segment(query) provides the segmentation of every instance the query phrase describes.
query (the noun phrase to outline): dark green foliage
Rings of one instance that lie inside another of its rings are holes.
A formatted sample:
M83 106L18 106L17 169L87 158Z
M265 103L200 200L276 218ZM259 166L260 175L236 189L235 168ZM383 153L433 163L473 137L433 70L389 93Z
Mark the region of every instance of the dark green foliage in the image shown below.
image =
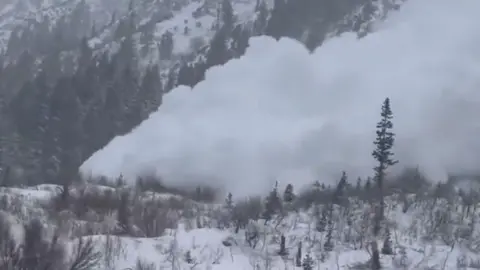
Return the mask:
M381 269L380 256L378 249L374 249L372 252L372 255L370 263L371 263L371 270L379 270Z
M226 30L226 31L230 32L233 30L235 21L232 4L230 0L222 0L221 11L222 16L223 26Z
M314 262L311 256L307 252L307 254L303 260L302 264L303 270L313 270Z
M302 242L299 242L296 255L295 260L296 266L298 267L302 267Z
M130 235L131 231L131 220L132 214L130 206L131 204L130 193L127 191L125 191L121 193L117 211L117 217L118 223L122 230L119 234L126 235Z
M394 143L395 139L395 135L392 131L393 127L392 118L393 118L393 114L390 107L390 102L389 98L386 98L382 106L381 113L381 120L377 123L376 127L377 129L376 134L377 136L374 142L376 149L372 153L372 155L379 165L374 168L375 174L375 180L377 181L377 185L381 186L385 176L385 172L388 167L394 165L399 162L393 158L393 154L392 150Z
M294 189L293 191L293 186L294 185L288 184L284 192L283 198L284 202L291 203L295 198Z
M229 211L233 210L233 197L231 193L228 193L228 194L225 200L225 208L229 210Z
M331 204L329 205L328 214L328 222L327 233L324 245L324 250L328 252L332 251L334 249L333 236L334 227L333 216L333 204Z
M390 102L389 98L386 98L383 103L381 110L381 119L377 124L376 138L374 144L376 148L372 153L372 155L378 163L374 168L375 175L374 179L377 185L379 196L379 204L376 210L374 230L373 228L374 235L378 235L381 228L381 223L384 217L384 184L387 168L399 162L393 159L393 151L392 150L395 139L395 135L392 131L393 127L392 119L393 115L392 111L390 107Z
M263 214L263 218L267 221L271 219L273 215L280 211L282 207L281 201L278 194L278 183L276 183L274 188L270 193L266 200L265 206L265 210Z
M326 228L327 222L327 210L325 206L323 207L322 208L320 213L320 206L315 205L318 212L315 214L316 218L316 230L320 232L324 232Z
M389 230L387 226L385 234L385 238L381 252L382 254L387 255L393 255L393 246L392 248L393 243L392 243L390 230Z
M332 202L335 204L341 205L345 203L348 201L345 196L347 184L347 177L346 172L342 172L342 175L340 180L338 183L333 195Z
M190 251L187 251L184 256L185 257L184 259L187 264L193 264L193 262L194 262Z
M285 246L286 239L284 235L281 235L280 248L279 252L277 253L281 256L285 256L289 254L288 253Z

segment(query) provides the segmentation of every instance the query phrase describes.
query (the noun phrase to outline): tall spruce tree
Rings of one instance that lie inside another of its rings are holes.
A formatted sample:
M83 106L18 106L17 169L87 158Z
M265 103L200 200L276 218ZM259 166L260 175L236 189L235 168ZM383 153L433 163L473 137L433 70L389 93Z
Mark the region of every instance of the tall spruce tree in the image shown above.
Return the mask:
M296 196L295 197L293 186L292 184L288 184L284 192L283 197L284 202L290 203L293 202Z
M394 154L392 151L395 139L395 135L392 131L393 127L392 119L393 115L392 111L390 107L390 102L389 98L386 98L381 109L381 119L376 126L377 129L376 134L377 136L374 143L376 147L372 154L372 155L378 163L378 165L374 167L374 179L377 185L379 192L380 206L378 219L381 221L384 217L384 198L383 189L387 168L394 165L399 161L392 158ZM378 234L378 231L373 233ZM378 230L381 228L375 228Z
M302 242L299 242L298 245L295 261L296 267L302 267Z
M377 270L381 268L377 239L379 236L384 216L385 203L384 202L384 193L383 191L385 178L388 167L395 165L398 161L394 160L392 150L394 143L394 139L395 135L392 131L393 127L392 118L393 120L393 114L390 106L390 102L389 98L386 98L383 103L381 110L381 119L376 126L376 137L374 144L376 147L372 154L372 155L379 164L373 168L375 173L374 179L378 189L378 202L375 208L375 217L374 221L373 234L375 238L372 242L372 270Z
M273 190L272 190L266 200L265 206L265 210L263 214L263 218L265 219L265 223L269 221L272 217L275 214L280 210L282 206L280 198L278 194L278 183L277 181Z
M233 30L235 21L234 22L235 18L231 1L229 0L223 0L221 6L221 12L223 24L223 26L228 32L229 33Z

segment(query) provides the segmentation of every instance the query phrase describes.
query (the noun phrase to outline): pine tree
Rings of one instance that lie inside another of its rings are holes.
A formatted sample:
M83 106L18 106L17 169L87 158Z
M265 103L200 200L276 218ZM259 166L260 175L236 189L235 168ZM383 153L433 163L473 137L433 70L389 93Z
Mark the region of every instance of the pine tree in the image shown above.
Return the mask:
M385 255L393 255L393 250L392 246L391 235L390 231L387 226L386 230L384 243L382 248L381 253Z
M191 255L191 252L189 251L188 250L185 254L184 258L186 263L189 264L193 264L193 259Z
M279 39L280 37L284 36L285 31L288 27L285 26L289 23L286 20L289 16L285 0L274 0L274 6L272 10L271 15L265 28L266 34L275 38L275 39Z
M369 191L370 190L372 185L371 183L371 179L372 178L368 177L365 183L364 188L365 191Z
M120 200L117 211L117 218L118 222L122 229L122 233L127 235L130 234L131 230L131 221L130 223L131 217L131 213L129 205L131 204L130 195L127 190L124 193L123 191L120 197Z
M362 181L360 177L358 177L356 186L355 188L357 193L359 193L361 191L362 187L362 183L361 183Z
M233 209L233 198L232 193L229 192L226 199L225 200L225 208L230 211Z
M293 185L289 184L288 184L284 192L283 199L285 202L290 203L295 199L295 195L293 189Z
M222 16L223 26L228 33L231 33L234 27L234 22L235 18L234 17L233 8L230 0L223 0L222 3L221 8L221 12Z
M296 266L298 267L302 267L302 242L299 242L295 261L296 262Z
M279 252L277 253L281 256L285 256L288 255L288 254L286 250L285 243L286 245L286 239L284 235L281 235L280 248Z
M270 220L275 213L281 208L281 203L280 199L278 195L278 182L277 182L273 190L272 190L267 198L265 206L265 210L263 214L263 218L264 218L266 222Z
M325 207L324 206L321 212L321 216L320 214L317 218L316 225L316 230L319 232L324 232L326 228L327 222L327 211Z
M395 134L391 131L393 127L392 118L394 117L390 107L390 102L389 98L386 98L382 106L381 113L381 120L376 124L377 131L376 132L377 136L374 142L376 149L372 153L372 155L379 164L374 168L375 176L375 181L379 190L380 199L379 220L383 220L384 214L384 203L383 186L385 179L386 171L388 167L395 165L398 161L394 160L393 157L392 146L393 148ZM374 232L378 235L378 230ZM379 230L380 228L375 229Z
M328 225L326 239L324 245L324 250L328 252L332 251L334 247L333 241L332 237L333 239L333 204L330 204L329 208L328 219Z
M344 201L346 199L344 198L345 188L347 184L347 177L346 172L342 172L342 176L339 182L333 195L333 203L341 205Z
M309 255L311 254L307 254L303 261L302 265L303 269L304 270L313 270L314 262L311 256Z
M256 35L260 35L263 34L267 25L268 15L268 9L265 0L258 0L256 8L257 17L254 23L254 28L253 30Z
M393 114L390 107L390 102L389 98L386 98L382 106L381 113L381 119L376 126L377 130L376 132L377 136L374 142L376 148L372 153L372 155L379 164L374 169L375 175L374 179L377 185L379 196L379 205L376 206L373 233L375 238L372 242L372 253L371 264L372 270L376 270L381 269L380 258L378 247L377 238L380 232L384 216L384 211L385 207L384 202L383 186L387 168L399 162L393 159L393 155L392 148L394 144L394 133L392 132L393 124L392 122Z
M206 58L206 62L208 67L212 67L218 65L222 65L226 63L230 58L230 52L227 43L228 36L229 32L226 28L222 27L222 28L218 29L214 35L210 42L210 47L207 53Z

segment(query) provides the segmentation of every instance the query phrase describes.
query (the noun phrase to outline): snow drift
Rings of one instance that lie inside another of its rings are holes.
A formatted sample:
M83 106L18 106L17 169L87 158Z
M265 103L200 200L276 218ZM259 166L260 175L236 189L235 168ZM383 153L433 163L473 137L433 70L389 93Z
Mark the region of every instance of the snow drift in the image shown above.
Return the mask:
M352 177L370 175L374 164L371 155L381 104L385 97L391 98L397 142L395 152L401 166L418 165L434 180L444 180L448 172L476 172L480 161L480 29L478 18L479 0L410 0L397 12L390 14L388 20L377 26L376 32L358 41L355 34L346 34L330 40L311 55L299 42L287 39L276 41L267 37L254 38L245 56L209 70L205 80L194 88L180 87L164 97L164 103L157 112L128 135L116 138L103 149L92 156L81 168L83 172L114 177L122 173L127 177L153 170L164 177L167 183L178 185L201 182L219 186L240 195L263 192L270 188L275 180L294 183L297 187L315 180L334 182L343 169Z

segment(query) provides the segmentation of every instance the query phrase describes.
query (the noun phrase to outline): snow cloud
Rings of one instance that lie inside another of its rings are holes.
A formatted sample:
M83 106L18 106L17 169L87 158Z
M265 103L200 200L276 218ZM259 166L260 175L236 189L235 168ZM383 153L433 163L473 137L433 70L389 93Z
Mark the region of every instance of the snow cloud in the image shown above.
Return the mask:
M385 97L390 97L397 136L396 157L402 165L419 165L434 180L444 180L448 172L480 171L480 24L478 20L479 0L409 0L399 12L391 13L387 21L379 25L374 33L358 41L354 34L347 34L330 40L312 54L296 41L285 39L277 41L267 37L254 38L246 55L223 66L210 69L206 75L206 79L194 88L180 87L164 97L164 103L157 112L128 135L116 138L108 145L85 162L81 171L96 175L117 176L121 173L128 177L154 170L172 185L188 185L193 182L216 185L239 195L253 194L270 189L274 181L290 182L298 187L316 180L333 183L344 169L353 177L371 175L373 163L371 155L381 104Z

